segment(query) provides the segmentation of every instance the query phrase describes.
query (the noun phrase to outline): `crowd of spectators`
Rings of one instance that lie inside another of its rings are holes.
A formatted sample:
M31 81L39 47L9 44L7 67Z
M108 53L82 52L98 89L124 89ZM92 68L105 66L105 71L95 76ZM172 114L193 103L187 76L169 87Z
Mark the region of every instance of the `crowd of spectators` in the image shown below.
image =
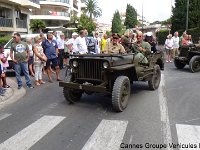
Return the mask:
M69 39L62 33L58 34L55 32L49 33L45 36L42 32L40 35L33 38L27 38L25 43L22 41L19 33L14 33L13 38L14 42L12 43L10 55L11 58L14 63L14 67L18 88L19 90L22 87L21 72L22 71L25 77L26 84L28 88L34 88L31 83L30 75L35 78L35 85L37 86L41 85L45 83L42 76L47 73L48 78L48 82L53 83L52 74L56 74L56 81L62 81L60 77L60 70L64 68L68 65L69 55L72 54L107 54L130 53L135 52L136 54L134 60L138 62L135 63L143 62L141 63L148 63L148 59L144 56L148 53L153 53L157 51L156 46L156 39L150 31L144 34L140 31L136 33L128 29L123 35L113 34L109 35L103 34L101 38L98 33L94 33L94 36L88 36L87 30L80 30L79 34L75 32L70 36L73 37ZM178 37L178 32L176 32L173 38L170 34L165 42L165 46L167 55L167 62L171 62L173 57L175 57L179 53L178 49L180 44L180 39L182 39ZM5 76L3 75L4 71L8 64L7 61L8 56L3 56L3 47L1 47L1 74L1 78L3 82L2 87L9 88L6 82ZM185 40L186 35L183 34L181 45L186 44ZM192 42L190 37L187 35L187 42L188 44Z

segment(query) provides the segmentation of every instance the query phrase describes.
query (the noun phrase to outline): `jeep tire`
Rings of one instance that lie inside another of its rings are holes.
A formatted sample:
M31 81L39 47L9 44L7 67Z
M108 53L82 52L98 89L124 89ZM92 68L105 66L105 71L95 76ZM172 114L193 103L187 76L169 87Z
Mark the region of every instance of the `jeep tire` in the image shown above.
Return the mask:
M183 69L184 68L186 64L181 62L181 61L175 58L174 60L174 64L177 69Z
M66 87L63 88L63 93L66 100L67 101L71 104L76 102L80 100L82 96L82 92L78 90L69 89ZM71 74L67 74L67 76L65 78L65 82L70 82L72 78L72 75Z
M131 89L130 82L129 78L126 76L121 76L117 77L117 78L114 83L112 94L112 105L114 110L118 112L122 112L127 106L130 95L130 94Z
M151 79L151 80L148 81L148 85L150 90L156 90L159 86L161 78L161 71L159 65L155 65L154 68L154 73Z
M190 59L189 63L189 67L192 73L199 72L200 70L200 56L194 56Z

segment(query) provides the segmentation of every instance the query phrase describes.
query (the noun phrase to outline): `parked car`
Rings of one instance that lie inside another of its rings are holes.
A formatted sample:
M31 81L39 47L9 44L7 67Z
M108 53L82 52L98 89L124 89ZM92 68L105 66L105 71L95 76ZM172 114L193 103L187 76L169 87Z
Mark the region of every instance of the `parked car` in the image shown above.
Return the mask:
M157 53L152 53L147 56L149 63L147 64L142 64L140 63L137 67L133 62L135 53L125 54L93 54L73 55L69 62L70 68L66 70L65 80L59 83L59 87L63 87L63 93L66 100L71 103L77 102L81 99L83 92L89 95L93 93L106 93L111 96L112 105L114 110L118 112L122 112L127 106L128 102L131 92L131 84L133 84L133 81L147 81L150 90L155 90L159 87L161 76L160 66L156 63L158 59L161 59L161 56L159 52L155 52Z
M9 66L7 69L7 72L14 72L14 65L12 61L10 56L10 52L11 44L13 43L13 39L10 39L4 46L4 52L5 54L9 54L8 60ZM27 37L29 37L33 38L38 35L40 34L23 34L25 35L21 35L21 40L24 41L25 41Z
M200 47L198 47L194 45L190 45L188 46L184 46L180 47L180 54L176 57L175 57L174 61L174 65L175 65L177 69L182 69L187 65L189 65L190 70L194 73L195 72L199 72L200 70Z

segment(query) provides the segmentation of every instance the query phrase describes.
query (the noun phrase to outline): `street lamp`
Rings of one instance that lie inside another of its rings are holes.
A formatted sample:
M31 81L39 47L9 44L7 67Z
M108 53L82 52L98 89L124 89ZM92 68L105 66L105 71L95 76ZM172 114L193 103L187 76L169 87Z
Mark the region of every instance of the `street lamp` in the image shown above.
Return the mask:
M187 8L186 21L186 33L188 29L188 20L189 8L189 0L187 0Z

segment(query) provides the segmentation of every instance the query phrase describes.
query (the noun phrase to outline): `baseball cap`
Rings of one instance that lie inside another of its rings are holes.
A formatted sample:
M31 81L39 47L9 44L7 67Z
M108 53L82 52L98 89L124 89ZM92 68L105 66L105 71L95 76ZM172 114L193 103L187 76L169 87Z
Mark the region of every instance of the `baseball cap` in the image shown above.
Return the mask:
M78 35L75 31L74 33L73 31L72 36L78 36Z

